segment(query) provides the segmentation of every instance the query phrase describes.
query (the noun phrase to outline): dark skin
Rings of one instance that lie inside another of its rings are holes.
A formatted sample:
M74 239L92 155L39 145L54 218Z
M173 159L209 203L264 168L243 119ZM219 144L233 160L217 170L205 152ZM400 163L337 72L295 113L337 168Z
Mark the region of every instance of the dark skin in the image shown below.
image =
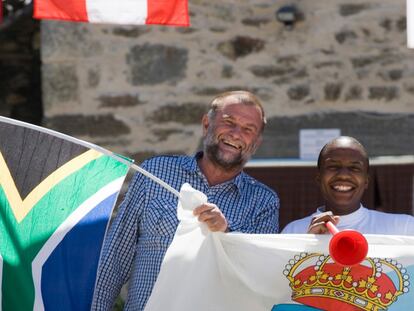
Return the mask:
M321 152L319 167L319 172L316 179L324 199L326 212L314 217L308 229L308 233L321 234L329 232L326 226L326 221L330 221L336 224L340 221L340 216L349 214L357 210L360 206L363 193L367 189L369 181L368 166L368 159L364 148L354 139L350 137L339 137L326 145Z

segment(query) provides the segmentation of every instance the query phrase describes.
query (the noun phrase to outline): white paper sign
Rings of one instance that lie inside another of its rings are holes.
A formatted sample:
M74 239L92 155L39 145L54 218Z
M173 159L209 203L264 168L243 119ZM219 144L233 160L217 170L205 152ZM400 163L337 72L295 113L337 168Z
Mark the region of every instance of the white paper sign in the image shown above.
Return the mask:
M322 148L326 143L335 138L341 135L340 129L300 129L300 135L299 139L300 143L300 159L305 160L316 160Z

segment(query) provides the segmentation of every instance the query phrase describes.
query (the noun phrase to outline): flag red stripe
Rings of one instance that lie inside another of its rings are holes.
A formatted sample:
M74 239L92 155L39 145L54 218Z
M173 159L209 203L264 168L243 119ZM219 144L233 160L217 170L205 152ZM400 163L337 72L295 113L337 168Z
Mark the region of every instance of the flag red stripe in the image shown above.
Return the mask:
M2 23L3 17L3 5L2 0L0 0L0 23Z
M188 0L148 0L148 16L145 24L166 24L180 26L189 26L188 4Z
M34 12L33 16L39 19L43 18L52 19L66 20L81 21L88 22L88 17L86 9L86 4L85 0L34 0Z

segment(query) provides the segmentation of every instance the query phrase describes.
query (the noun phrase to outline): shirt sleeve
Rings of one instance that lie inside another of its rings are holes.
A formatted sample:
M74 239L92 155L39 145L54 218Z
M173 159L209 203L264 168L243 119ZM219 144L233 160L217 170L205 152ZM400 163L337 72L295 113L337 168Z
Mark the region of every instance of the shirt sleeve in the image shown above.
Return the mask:
M405 229L405 234L410 236L414 236L414 217L412 216L408 216L406 217L407 219Z
M293 225L294 224L290 223L288 224L287 224L281 232L281 234L290 234L295 233L293 229Z
M280 202L278 196L274 195L268 207L263 210L258 214L256 218L257 232L260 233L279 233L279 214Z
M311 222L313 217L315 214L311 215L301 219L295 220L287 224L281 232L281 234L307 234L309 226Z
M280 202L278 197L274 192L265 196L266 200L263 200L262 205L258 208L257 212L254 216L248 227L243 229L242 232L246 233L261 234L271 234L278 233L279 229L279 212Z
M98 271L93 302L90 310L110 310L122 287L127 280L129 276L135 255L136 243L138 236L138 223L144 208L145 198L145 187L143 175L136 173L130 184L126 195L113 222L105 239Z

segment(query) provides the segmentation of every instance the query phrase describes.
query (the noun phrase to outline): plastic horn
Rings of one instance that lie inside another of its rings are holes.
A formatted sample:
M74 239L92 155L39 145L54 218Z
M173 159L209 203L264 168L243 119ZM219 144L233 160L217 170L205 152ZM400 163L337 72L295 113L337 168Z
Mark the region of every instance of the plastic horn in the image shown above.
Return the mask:
M338 264L342 266L352 266L356 265L360 263L366 258L368 251L368 243L364 236L360 232L353 230L346 229L348 230L339 231L335 225L332 222L328 221L326 225L328 229L333 236L330 241L329 246L329 250L331 258Z

